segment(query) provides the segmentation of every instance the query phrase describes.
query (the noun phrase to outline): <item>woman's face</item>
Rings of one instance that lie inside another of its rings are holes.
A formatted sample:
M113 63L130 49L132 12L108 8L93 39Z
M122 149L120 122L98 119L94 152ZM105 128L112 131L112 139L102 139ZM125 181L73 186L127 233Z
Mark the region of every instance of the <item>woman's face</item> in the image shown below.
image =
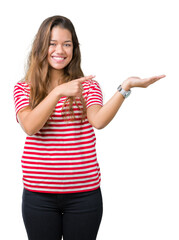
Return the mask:
M66 29L64 29L58 26L56 26L52 28L51 35L50 43L48 51L48 62L51 67L56 70L61 70L65 68L70 62L72 60L73 54L73 46L72 37L70 31Z

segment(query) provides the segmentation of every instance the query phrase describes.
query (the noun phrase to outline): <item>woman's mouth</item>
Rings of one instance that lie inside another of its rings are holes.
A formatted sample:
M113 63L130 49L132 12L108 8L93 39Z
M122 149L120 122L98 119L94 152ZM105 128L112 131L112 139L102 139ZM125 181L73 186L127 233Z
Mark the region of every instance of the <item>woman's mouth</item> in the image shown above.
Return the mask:
M52 57L52 58L55 62L60 63L64 61L65 59L65 57L53 56Z

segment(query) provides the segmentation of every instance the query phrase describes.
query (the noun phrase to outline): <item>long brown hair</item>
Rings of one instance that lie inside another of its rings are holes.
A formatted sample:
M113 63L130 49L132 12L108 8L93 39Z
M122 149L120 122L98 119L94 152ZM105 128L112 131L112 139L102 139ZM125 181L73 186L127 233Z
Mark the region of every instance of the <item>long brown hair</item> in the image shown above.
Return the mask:
M49 72L49 64L47 58L50 41L51 31L53 27L58 26L65 29L69 30L72 36L73 48L73 56L71 61L64 69L64 77L63 82L67 82L84 76L80 66L81 62L81 55L79 46L79 42L76 34L75 29L72 23L68 18L61 16L53 16L44 20L41 25L35 37L30 54L28 59L27 72L25 77L25 81L30 84L30 105L31 109L35 108L48 94L48 88L50 83ZM63 108L63 110L66 104L65 112L69 111L70 120L75 119L73 108L73 101L80 108L76 101L75 97L68 97L65 102ZM86 108L84 99L82 97L80 98L82 105L81 114L83 120L86 115Z

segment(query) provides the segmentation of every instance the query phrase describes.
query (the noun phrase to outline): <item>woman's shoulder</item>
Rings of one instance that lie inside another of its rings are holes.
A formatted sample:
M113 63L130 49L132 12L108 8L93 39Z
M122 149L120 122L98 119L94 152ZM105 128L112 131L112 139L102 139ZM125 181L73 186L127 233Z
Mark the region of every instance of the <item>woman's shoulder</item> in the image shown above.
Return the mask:
M86 80L86 81L82 83L83 87L84 88L88 88L95 87L100 88L100 85L98 81L94 80Z
M30 87L28 83L24 80L21 80L15 83L17 84L14 85L14 89L13 92L14 96L19 95L19 94L24 95L28 97L30 96Z
M19 81L15 83L14 88L19 88L23 90L28 89L26 90L30 90L30 84L28 83L23 79L19 80Z

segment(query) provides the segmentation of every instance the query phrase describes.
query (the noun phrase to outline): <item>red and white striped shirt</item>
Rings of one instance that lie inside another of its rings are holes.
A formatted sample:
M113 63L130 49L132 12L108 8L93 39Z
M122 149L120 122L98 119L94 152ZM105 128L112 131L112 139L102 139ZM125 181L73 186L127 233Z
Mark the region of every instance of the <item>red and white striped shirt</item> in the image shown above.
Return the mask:
M75 115L75 121L67 121L62 114L62 106L67 97L61 97L58 102L51 117L48 122L48 126L44 126L35 134L31 136L26 136L23 154L21 159L23 175L23 183L25 188L31 191L50 193L68 193L90 191L99 188L101 179L100 168L97 160L95 144L96 140L95 134L92 126L89 122L87 118L82 122L79 108L74 104L73 107ZM103 96L99 85L95 80L83 82L83 96L86 101L86 106L87 108L93 105L103 105ZM16 117L18 122L17 115L19 110L29 105L30 86L24 82L17 82L14 87L14 98ZM78 104L81 104L79 100Z

